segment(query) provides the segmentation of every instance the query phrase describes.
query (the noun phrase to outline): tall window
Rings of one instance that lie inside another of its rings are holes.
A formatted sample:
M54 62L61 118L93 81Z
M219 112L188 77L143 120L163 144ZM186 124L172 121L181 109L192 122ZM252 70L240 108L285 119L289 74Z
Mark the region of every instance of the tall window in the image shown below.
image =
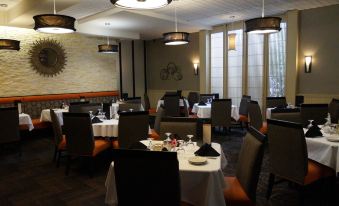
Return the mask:
M268 96L277 97L281 96L285 96L285 88L286 66L286 23L281 23L281 28L282 28L280 32L272 34L269 35L269 73L268 92Z
M239 30L233 30L228 32L228 34L236 34L236 42L235 46L236 50L232 50L228 51L228 77L227 75L228 82L228 98L232 98L232 104L240 106L240 103L242 95L242 69L243 63L242 65L243 57L243 30L241 29Z
M258 101L259 104L262 105L263 89L263 77L264 55L264 35L250 34L248 36L248 93L251 97L252 100Z
M223 32L217 32L219 33L215 33L211 34L211 92L214 93L219 93L219 94L222 99L223 95L223 53L224 55L223 48L224 41L223 38Z

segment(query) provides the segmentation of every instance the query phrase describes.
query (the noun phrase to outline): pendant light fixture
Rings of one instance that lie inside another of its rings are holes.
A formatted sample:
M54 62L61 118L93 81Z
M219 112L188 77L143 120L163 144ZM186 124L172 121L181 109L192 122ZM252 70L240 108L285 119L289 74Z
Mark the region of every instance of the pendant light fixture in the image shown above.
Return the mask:
M117 53L118 51L118 45L114 45L110 44L109 37L108 35L107 38L107 44L104 44L98 45L98 52L101 53ZM108 23L104 23L106 24L104 25L109 27L110 24Z
M246 30L247 33L251 33L262 34L279 32L281 29L280 25L281 19L280 17L264 17L264 0L262 0L262 17L260 18L251 19L246 21L245 20Z
M228 51L235 51L236 49L236 33L230 33L232 34L228 34ZM231 16L230 18L232 19L231 26L230 32L231 31L233 31L233 23L235 16Z
M111 0L111 3L118 7L126 9L155 9L160 8L166 6L172 2L172 0Z
M54 14L43 14L34 16L33 18L35 22L35 26L34 29L39 32L48 33L58 34L69 33L76 31L74 27L75 18L71 17L72 16L60 15L56 14L55 0L53 0L54 10Z
M20 49L20 41L9 39L0 39L0 50L14 50L19 51Z
M185 32L178 32L177 25L177 19L176 6L175 9L175 32L171 32L165 33L164 32L163 37L165 45L181 45L189 43L189 33Z

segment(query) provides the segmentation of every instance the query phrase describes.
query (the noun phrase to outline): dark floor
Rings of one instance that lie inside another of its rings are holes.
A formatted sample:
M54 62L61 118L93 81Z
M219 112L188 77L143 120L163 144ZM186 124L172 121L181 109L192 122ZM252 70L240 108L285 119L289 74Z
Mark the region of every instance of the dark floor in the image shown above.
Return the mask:
M54 148L52 144L51 138L43 137L24 137L22 148L23 152L21 157L9 148L5 150L0 150L0 206L15 205L26 205L24 206L37 205L45 206L52 205L104 205L105 195L105 181L110 162L109 153L104 154L97 158L96 165L96 170L93 178L89 178L87 170L82 161L75 161L68 177L64 175L64 162L62 162L60 168L56 168L52 158ZM268 171L268 156L266 151L265 155L257 192L257 205L299 205L297 192L284 183L275 186L273 192L271 199L268 203L265 198L265 193L267 185ZM221 143L229 165L224 169L224 174L228 176L234 175L238 154L240 150L241 144L245 131L238 129L234 129L227 135L215 134L214 141ZM320 192L318 184L309 189L316 189L316 193L306 193L307 198L304 205L321 205L325 198L318 198ZM333 203L327 205L337 205Z

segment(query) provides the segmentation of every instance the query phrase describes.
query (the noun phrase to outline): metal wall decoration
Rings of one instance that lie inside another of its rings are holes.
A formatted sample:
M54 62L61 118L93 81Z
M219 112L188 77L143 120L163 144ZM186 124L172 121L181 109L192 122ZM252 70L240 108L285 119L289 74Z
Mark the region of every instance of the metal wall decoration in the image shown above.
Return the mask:
M30 61L31 65L36 72L42 75L47 76L55 76L62 72L66 64L67 59L66 58L66 54L64 49L62 45L57 41L53 39L40 39L33 43L33 45L30 51L29 50L30 57Z
M162 80L170 80L172 78L177 81L182 80L183 78L183 76L180 70L175 64L170 62L167 66L166 68L161 69L160 74L161 81Z

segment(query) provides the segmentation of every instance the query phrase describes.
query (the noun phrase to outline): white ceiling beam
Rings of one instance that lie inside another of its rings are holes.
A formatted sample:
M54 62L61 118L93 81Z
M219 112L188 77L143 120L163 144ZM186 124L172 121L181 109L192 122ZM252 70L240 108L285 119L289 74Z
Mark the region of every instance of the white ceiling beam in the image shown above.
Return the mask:
M174 16L170 16L161 14L155 12L140 10L124 10L128 12L137 14L146 16L151 17L168 21L174 22ZM189 22L191 21L184 20L177 18L177 22L179 23L193 26L198 27L203 30L210 30L213 28L210 26L206 26L208 25L201 24L194 22Z

